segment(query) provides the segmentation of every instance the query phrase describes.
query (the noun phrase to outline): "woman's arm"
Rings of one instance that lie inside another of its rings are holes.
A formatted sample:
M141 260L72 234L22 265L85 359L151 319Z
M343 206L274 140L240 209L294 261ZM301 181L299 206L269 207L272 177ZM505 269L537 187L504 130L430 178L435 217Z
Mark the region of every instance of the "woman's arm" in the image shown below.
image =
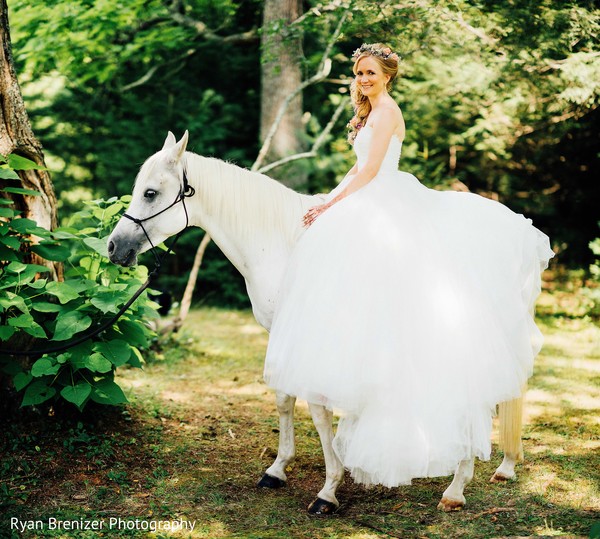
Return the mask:
M355 175L358 171L358 163L355 163L345 176L344 179L349 176L351 176Z
M354 177L344 189L328 203L311 208L305 215L303 219L304 226L310 226L318 216L334 204L365 186L377 175L387 151L391 139L397 127L397 117L386 107L377 115L373 115L372 120L377 127L363 127L363 129L374 129L370 148L367 161L359 171L357 162L347 175L354 175Z

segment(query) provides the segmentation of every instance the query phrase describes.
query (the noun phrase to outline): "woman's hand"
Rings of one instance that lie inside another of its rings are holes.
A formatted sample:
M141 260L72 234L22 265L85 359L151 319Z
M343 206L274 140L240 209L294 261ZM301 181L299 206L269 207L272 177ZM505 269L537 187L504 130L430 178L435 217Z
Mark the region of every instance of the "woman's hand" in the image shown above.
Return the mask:
M332 205L332 202L316 206L315 206L308 210L306 214L303 217L303 226L308 227L324 212Z

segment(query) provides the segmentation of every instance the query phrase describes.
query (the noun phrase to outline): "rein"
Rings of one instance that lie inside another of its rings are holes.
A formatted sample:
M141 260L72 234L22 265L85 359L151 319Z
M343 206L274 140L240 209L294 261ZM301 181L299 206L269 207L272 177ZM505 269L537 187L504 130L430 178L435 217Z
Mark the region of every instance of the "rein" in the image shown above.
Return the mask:
M141 227L151 247L150 249L155 259L155 267L149 274L147 279L135 293L121 308L114 316L93 330L66 344L42 349L37 349L25 351L6 349L0 349L0 354L4 354L14 356L23 356L40 355L65 351L86 341L96 336L114 324L129 308L150 285L152 278L159 274L161 268L162 260L165 256L174 252L173 250L177 242L183 233L187 230L189 223L189 218L187 208L185 203L185 199L191 197L195 194L195 189L189 184L186 173L184 168L183 175L183 185L180 189L176 198L170 205L156 213L146 218L140 219L131 216L126 213L122 215ZM156 247L152 242L143 224L143 223L160 215L181 202L185 211L186 223L184 229L177 233L173 240L162 255L158 255Z

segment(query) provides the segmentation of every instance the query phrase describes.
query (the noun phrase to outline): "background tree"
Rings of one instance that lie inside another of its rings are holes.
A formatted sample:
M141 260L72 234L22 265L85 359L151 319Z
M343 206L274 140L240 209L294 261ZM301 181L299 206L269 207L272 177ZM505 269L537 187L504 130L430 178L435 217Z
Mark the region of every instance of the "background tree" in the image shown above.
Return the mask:
M594 2L584 0L568 3L552 0L542 3L408 0L404 3L355 1L308 2L288 31L302 36L301 67L303 80L316 71L326 44L343 12L350 12L332 52L332 71L326 80L303 90L303 134L308 144L319 135L348 89L351 52L364 41L385 40L404 57L394 95L403 108L409 129L401 165L433 188L460 187L492 197L529 216L550 235L563 263L576 267L590 263L589 241L597 236L594 201L600 197L597 164L598 142L599 14ZM60 197L61 213L66 217L83 199L129 192L139 164L160 145L168 129L179 133L190 128L192 150L250 166L258 152L260 137L261 70L258 31L264 16L264 2L132 0L116 8L112 4L57 0L50 6L41 0L12 0L16 62L36 132L42 138ZM213 246L208 246L198 294L206 301L238 306L247 305L242 281ZM318 158L306 163L309 191L320 192L331 188L352 163L352 152L346 143L344 130L337 128ZM173 258L165 286L182 289L185 275L202 232L196 231L188 235L178 256Z
M302 72L301 65L303 58L302 39L303 35L302 26L293 24L302 14L302 0L264 0L261 42L261 64L260 141L264 142L282 104L302 83ZM306 145L304 140L302 123L303 109L302 93L299 93L289 104L277 130L266 159L267 161L275 161L284 157L301 152ZM274 172L275 177L288 186L297 189L306 187L307 173L298 166L286 166Z
M22 216L37 221L39 225L49 230L57 226L56 198L49 174L45 169L45 164L41 145L33 133L16 76L13 61L7 4L5 0L0 0L0 154L6 157L10 155L23 157L37 164L42 169L33 169L26 165L26 169L18 172L21 182L21 188L14 187L14 182L9 183L0 176L0 187L4 188L1 196L13 200L15 209L19 210ZM17 159L13 158L12 162L19 168ZM28 194L28 190L39 193Z

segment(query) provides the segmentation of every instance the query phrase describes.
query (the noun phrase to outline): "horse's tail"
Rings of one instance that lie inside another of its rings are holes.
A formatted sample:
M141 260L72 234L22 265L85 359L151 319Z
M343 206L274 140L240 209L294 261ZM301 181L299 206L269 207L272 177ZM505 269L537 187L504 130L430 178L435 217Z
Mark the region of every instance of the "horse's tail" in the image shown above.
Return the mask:
M523 411L523 402L527 386L525 385L522 390L521 396L513 400L500 403L499 408L499 436L500 446L505 454L519 461L523 461L522 433Z

